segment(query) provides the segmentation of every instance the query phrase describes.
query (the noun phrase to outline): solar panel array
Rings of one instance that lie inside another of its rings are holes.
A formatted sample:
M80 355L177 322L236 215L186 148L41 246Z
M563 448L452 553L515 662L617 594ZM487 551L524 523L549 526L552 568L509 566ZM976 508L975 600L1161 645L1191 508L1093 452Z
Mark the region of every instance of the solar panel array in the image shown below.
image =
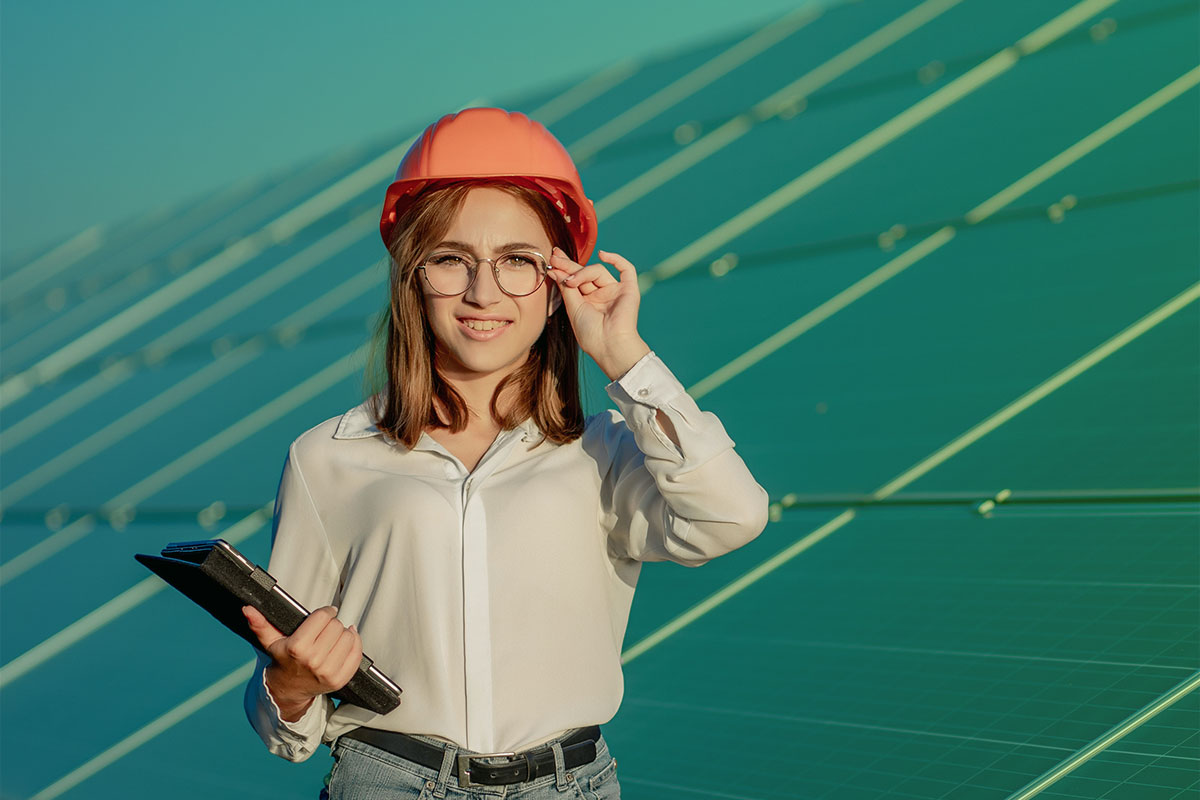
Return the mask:
M573 152L601 217L600 246L631 258L642 273L642 334L705 407L719 415L772 500L772 522L756 542L696 570L661 564L644 570L625 645L626 700L607 730L626 798L1183 798L1200 796L1200 536L1200 247L1200 102L1196 3L1173 0L870 1L804 8L756 29L646 62L628 62L533 97L487 99L543 120ZM367 330L384 303L385 271L375 225L383 189L413 130L107 229L91 229L24 264L8 264L0 281L3 549L0 571L2 797L314 797L330 764L326 750L299 766L267 755L239 706L251 652L131 559L173 541L223 536L262 564L268 557L271 502L288 443L302 431L360 402ZM604 408L603 376L587 364L588 410Z

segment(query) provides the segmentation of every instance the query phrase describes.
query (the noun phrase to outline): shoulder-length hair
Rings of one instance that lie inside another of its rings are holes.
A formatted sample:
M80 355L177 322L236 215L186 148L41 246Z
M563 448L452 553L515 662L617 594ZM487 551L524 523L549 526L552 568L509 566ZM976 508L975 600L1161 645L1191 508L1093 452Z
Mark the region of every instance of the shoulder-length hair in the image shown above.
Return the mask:
M425 189L398 219L388 248L390 255L390 300L376 327L368 363L366 387L376 426L384 435L411 449L427 427L442 428L459 433L469 421L467 404L436 366L436 342L427 318L417 267L447 232L471 189L485 185L510 193L528 205L539 218L552 243L576 259L575 244L566 223L548 199L537 191L507 181L482 179L456 182ZM526 361L498 384L490 404L491 416L505 430L513 429L531 416L545 438L564 445L583 434L584 422L579 383L579 347L562 303L546 321L545 330L531 347ZM448 415L448 425L438 418L434 402L436 397ZM377 356L382 344L385 348L382 369Z

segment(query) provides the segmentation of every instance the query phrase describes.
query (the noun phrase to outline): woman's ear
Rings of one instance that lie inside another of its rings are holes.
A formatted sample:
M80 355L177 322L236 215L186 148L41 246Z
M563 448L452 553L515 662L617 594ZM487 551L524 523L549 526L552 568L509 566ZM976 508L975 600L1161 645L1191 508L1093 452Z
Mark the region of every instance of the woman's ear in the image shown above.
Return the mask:
M547 318L553 315L562 304L562 299L556 283L549 282L549 297Z

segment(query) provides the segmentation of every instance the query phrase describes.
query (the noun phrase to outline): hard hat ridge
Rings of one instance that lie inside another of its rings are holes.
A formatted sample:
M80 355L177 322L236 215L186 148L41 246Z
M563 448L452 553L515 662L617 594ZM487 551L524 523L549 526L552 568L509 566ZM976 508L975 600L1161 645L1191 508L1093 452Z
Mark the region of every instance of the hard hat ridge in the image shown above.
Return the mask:
M548 197L563 215L574 240L578 263L587 264L597 239L597 220L591 200L586 197L577 169L565 147L540 123L521 113L493 107L480 107L447 114L426 128L404 156L386 193L380 224L381 236L387 246L395 223L420 192L431 186L475 178L509 178Z

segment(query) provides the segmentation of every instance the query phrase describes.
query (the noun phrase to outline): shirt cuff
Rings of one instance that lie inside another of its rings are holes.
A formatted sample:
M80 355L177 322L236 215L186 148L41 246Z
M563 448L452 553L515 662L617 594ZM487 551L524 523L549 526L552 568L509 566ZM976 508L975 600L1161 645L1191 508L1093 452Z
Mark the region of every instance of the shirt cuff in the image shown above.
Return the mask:
M288 721L283 719L280 709L272 695L266 682L264 669L261 681L261 690L268 703L274 721L278 721L279 726L278 730L282 738L294 740L298 743L307 743L315 738L319 742L324 732L324 719L318 707L325 698L322 696L315 697L301 718L295 721Z
M668 402L686 391L684 387L654 351L649 351L621 377L607 385L606 391L618 404L623 400L656 408L661 408Z
M621 377L607 385L606 391L617 406L627 425L633 434L640 450L649 457L664 459L680 465L690 462L689 452L706 459L709 446L716 441L711 435L691 436L693 424L700 421L702 414L685 388L654 351L650 351L637 362ZM665 433L657 418L660 412L668 418L681 438L679 446Z

